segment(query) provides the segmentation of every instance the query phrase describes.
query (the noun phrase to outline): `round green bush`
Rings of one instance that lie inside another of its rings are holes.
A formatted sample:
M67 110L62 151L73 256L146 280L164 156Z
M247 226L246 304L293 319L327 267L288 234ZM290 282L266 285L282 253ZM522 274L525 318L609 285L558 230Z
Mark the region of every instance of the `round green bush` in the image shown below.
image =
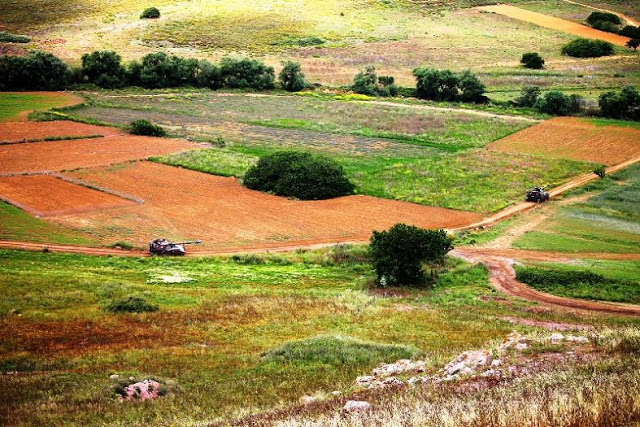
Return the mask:
M258 163L250 168L245 175L244 180L245 186L251 189L275 194L280 196L291 197L303 200L319 200L353 194L354 186L345 176L342 167L332 160L323 156L315 156L309 153L286 151L267 155L261 158Z
M572 101L570 97L559 91L550 91L543 96L539 97L535 104L535 108L544 113L561 116L568 115L572 109Z
M545 61L538 53L534 52L530 53L524 53L520 61L526 68L535 69L541 69L544 67Z
M141 13L140 19L156 19L160 17L160 10L155 7L150 7L146 9L145 9L142 14Z
M141 119L142 120L137 120L130 123L129 132L134 135L153 136L162 137L166 135L166 131L161 127L153 124L147 120Z
M581 58L595 57L608 56L614 54L614 48L612 44L608 42L600 40L575 39L562 48L562 53L569 56Z

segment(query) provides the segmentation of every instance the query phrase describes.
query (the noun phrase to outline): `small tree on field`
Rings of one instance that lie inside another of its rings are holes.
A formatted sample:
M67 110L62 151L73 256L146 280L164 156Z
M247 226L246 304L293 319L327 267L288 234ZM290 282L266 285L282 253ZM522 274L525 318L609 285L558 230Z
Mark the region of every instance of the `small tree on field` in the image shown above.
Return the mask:
M634 51L638 51L637 50L640 45L640 39L630 39L626 44L627 47L634 49Z
M530 87L524 87L521 91L520 97L515 100L516 104L521 107L534 107L541 93L539 86L532 86Z
M541 69L544 67L545 61L538 53L534 52L530 53L524 53L520 61L526 68L535 69Z
M283 63L283 68L279 74L279 79L283 89L290 92L298 92L306 87L305 77L301 70L300 64L295 62L289 61Z
M582 39L576 39L570 42L562 48L562 53L572 57L585 58L606 56L613 55L614 51L614 47L611 43L601 40L590 40L580 38Z
M378 77L374 66L370 65L356 75L351 88L355 92L361 94L372 96L397 96L398 90L394 83L395 79L391 76L382 76Z
M130 123L129 131L131 134L138 135L151 136L162 137L166 135L166 131L162 127L155 125L148 121L143 119L139 119Z
M427 230L404 224L396 224L388 230L380 232L374 231L371 237L369 249L370 258L377 275L377 283L382 286L413 285L419 284L424 280L423 263L428 263L434 265L443 265L446 254L453 249L453 241L444 230Z
M571 111L572 103L570 97L559 91L550 91L538 99L535 105L537 109L544 113L561 116L568 115Z
M143 11L140 17L140 19L156 19L160 17L160 11L155 7L149 7Z

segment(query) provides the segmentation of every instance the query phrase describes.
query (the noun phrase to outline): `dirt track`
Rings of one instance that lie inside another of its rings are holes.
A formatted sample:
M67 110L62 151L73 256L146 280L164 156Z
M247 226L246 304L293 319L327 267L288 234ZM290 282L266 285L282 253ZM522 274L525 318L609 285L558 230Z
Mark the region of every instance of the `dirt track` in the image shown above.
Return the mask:
M537 291L517 281L511 259L499 256L499 251L496 256L466 248L453 250L452 255L472 262L480 262L486 265L489 271L491 284L498 290L507 294L546 305L566 309L574 309L618 315L633 316L640 316L640 305L606 303L560 297Z
M629 40L629 38L615 34L602 31L567 20L546 15L507 5L495 5L491 6L482 6L477 8L483 11L500 14L511 18L567 33L586 38L604 40L609 42L615 45L624 47Z

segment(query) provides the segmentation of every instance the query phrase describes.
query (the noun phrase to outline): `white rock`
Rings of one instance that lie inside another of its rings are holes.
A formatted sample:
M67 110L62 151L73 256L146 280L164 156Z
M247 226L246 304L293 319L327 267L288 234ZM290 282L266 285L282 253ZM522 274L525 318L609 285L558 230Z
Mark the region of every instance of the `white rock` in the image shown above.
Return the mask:
M371 404L365 401L356 401L351 400L347 401L343 409L346 413L364 412L370 410L371 408Z
M342 394L341 392L336 390L336 391L331 392L331 395L334 396L338 396Z
M564 336L562 334L558 333L555 333L550 336L550 340L552 343L556 343L564 340Z
M316 401L316 399L312 396L305 395L305 396L300 397L299 402L302 404L307 405L312 403Z
M590 340L586 337L580 336L576 336L570 335L567 337L567 341L581 343L588 343L589 341Z
M500 359L496 359L492 361L491 366L492 367L499 367L501 364L502 363Z
M357 377L355 381L356 385L361 386L367 386L371 384L375 379L373 376L359 376L361 377Z
M514 348L517 350L521 351L528 348L528 344L524 343L517 343Z
M108 377L111 379L118 379L119 377L119 375L115 374L113 374Z
M487 378L499 378L501 377L501 373L499 370L491 369L482 373L481 376Z

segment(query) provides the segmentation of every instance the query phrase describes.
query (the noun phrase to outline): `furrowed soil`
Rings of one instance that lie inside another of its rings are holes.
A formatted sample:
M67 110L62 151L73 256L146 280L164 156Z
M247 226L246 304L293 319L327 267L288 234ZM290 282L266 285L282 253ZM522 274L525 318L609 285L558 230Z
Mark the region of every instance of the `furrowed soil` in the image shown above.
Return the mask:
M48 175L37 175L33 176L22 176L0 177L0 198L36 216L46 216L67 213L126 206L135 204L135 202L79 185Z
M368 239L372 231L386 229L399 221L427 228L457 227L472 223L480 218L478 214L363 196L352 196L320 201L297 201L245 189L236 179L210 175L148 162L139 163L72 172L67 175L99 187L112 189L144 200L144 204L103 212L96 211L75 215L56 216L54 221L74 227L81 227L108 241L123 237L136 244L145 244L151 237L161 235L171 239L199 238L204 241L203 248L261 247L267 249L288 244L302 245L354 240L363 241Z
M568 158L610 165L620 164L626 160L640 156L640 130L629 127L605 126L599 126L582 119L561 117L549 120L515 133L488 145L489 149L503 152L537 154L555 158Z
M47 138L75 137L100 135L105 136L110 136L122 134L118 129L108 127L91 125L68 121L52 121L50 122L8 122L0 123L0 143L15 142L34 140L39 140Z
M494 5L492 6L484 6L477 8L483 11L500 14L510 18L515 19L571 34L585 38L604 40L616 45L624 47L630 38L602 31L567 20L546 15L507 5Z
M107 165L155 156L169 154L190 149L196 148L196 145L182 140L177 140L125 135L116 135L106 138L79 140L70 140L4 145L0 145L0 175L5 175L26 172L55 171Z

